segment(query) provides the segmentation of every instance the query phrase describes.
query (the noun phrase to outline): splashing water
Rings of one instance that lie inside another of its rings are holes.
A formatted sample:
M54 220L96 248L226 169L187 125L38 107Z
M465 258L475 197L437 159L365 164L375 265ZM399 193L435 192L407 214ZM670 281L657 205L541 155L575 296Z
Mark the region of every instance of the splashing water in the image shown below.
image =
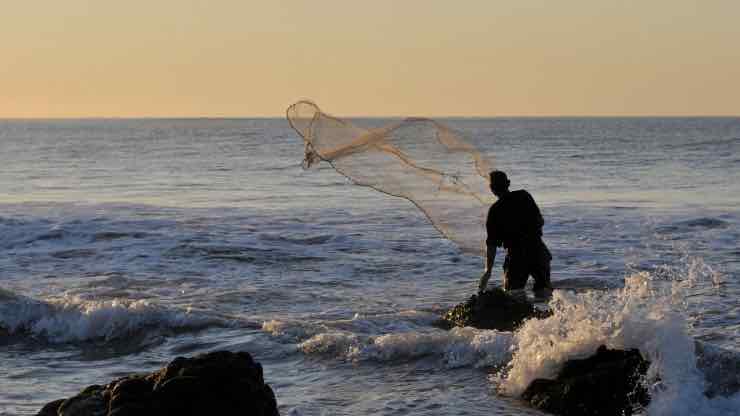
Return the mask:
M585 358L593 354L600 345L622 349L636 348L652 363L644 380L653 399L646 410L648 415L737 415L740 408L740 394L709 399L705 395L707 384L704 373L697 368L696 343L690 335L691 321L684 306L688 288L708 282L713 285L720 280L719 275L699 259L685 258L681 270L660 268L653 273L639 272L625 278L625 288L616 291L576 293L556 291L550 304L554 315L547 319L527 321L513 336L513 358L504 370L491 376L492 381L502 394L518 397L534 379L541 378L554 378L567 360Z
M481 254L484 249L484 225L486 211L493 197L487 192L488 176L492 166L477 149L441 123L429 119L411 118L377 129L365 129L324 113L312 102L300 101L287 108L287 118L291 125L305 140L304 167L311 167L319 161L326 161L338 172L352 180L355 184L369 187L386 194L407 199L418 207L444 236L456 243L466 252Z

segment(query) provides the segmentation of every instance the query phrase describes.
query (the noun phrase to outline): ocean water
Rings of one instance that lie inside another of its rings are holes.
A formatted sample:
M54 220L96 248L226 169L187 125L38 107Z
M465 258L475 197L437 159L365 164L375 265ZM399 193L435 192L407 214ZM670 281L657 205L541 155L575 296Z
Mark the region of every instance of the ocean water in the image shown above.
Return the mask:
M281 119L93 120L0 120L0 415L32 415L47 402L129 373L154 370L177 356L223 349L248 351L262 363L283 415L539 415L517 397L533 378L553 376L564 360L588 356L600 345L640 348L653 364L645 381L654 397L645 415L739 415L740 407L740 118L577 118L444 120L493 159L496 167L509 173L513 188L531 191L545 216L544 237L553 254L554 318L529 322L515 333L459 328L446 332L431 325L442 312L474 293L484 259L461 253L454 244L442 238L411 203L355 186L327 166L302 170L302 140ZM499 283L502 255L498 258L491 284ZM359 124L382 125L389 120L357 120Z

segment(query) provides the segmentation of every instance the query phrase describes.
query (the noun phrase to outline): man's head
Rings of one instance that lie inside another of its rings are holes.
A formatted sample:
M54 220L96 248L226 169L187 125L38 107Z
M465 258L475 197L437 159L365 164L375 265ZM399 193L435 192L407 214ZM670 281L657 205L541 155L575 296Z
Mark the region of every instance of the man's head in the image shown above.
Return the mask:
M490 172L490 187L493 194L499 197L507 192L510 184L506 174L503 171L495 170Z

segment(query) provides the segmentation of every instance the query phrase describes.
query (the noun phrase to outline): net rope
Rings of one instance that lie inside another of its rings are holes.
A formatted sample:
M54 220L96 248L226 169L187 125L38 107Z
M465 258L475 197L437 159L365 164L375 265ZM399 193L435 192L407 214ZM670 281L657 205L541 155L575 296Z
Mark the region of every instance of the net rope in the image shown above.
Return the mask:
M334 169L357 185L368 187L385 194L406 199L418 207L441 234L458 245L463 251L474 254L483 254L485 249L485 218L493 197L490 193L488 175L493 166L476 148L446 126L434 120L422 118L409 118L378 128L366 129L322 112L317 105L309 101L300 101L287 108L287 120L305 141L304 167L309 168L322 161L329 163Z

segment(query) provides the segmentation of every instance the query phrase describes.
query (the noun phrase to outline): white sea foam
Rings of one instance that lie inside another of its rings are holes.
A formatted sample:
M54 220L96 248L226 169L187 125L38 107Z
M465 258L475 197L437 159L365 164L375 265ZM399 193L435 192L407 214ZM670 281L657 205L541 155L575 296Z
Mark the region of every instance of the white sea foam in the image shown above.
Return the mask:
M297 350L308 355L326 355L345 360L387 362L419 359L428 356L436 356L449 368L470 366L481 367L503 365L511 359L512 333L470 328L457 328L447 331L429 328L429 315L411 311L404 311L394 315L380 315L370 318L358 315L352 319L313 323L302 321L292 321L274 320L264 322L262 330L284 342L295 343Z
M519 396L535 378L554 378L566 360L591 356L602 343L612 348L638 348L651 363L645 382L653 398L646 412L650 415L740 415L740 395L708 399L704 394L706 387L705 376L697 367L695 342L690 335L690 323L684 310L686 289L707 280L717 282L717 275L700 261L686 261L680 273L637 273L627 278L623 289L606 292L591 292L579 294L556 291L551 302L553 316L547 319L527 321L514 335L514 356L505 370L491 377L503 394Z
M0 326L13 333L26 333L53 343L75 342L93 340L112 340L121 339L135 333L149 329L170 330L192 330L219 325L227 325L220 319L198 314L188 310L178 310L166 308L146 300L119 299L99 301L86 300L75 296L70 296L44 301L34 299L3 291L0 295Z
M350 350L350 358L384 361L422 357L428 355L440 356L447 367L452 368L467 366L492 366L506 363L510 358L511 334L490 330L480 330L472 328L455 328L448 332L387 334L375 338L369 343Z
M358 335L346 332L330 332L315 335L299 344L299 349L307 354L327 354L335 356L347 356L350 350L360 345L362 341Z
M271 320L263 322L262 330L284 341L296 343L304 340L326 329L324 326L313 324L308 322L298 321L291 321Z
M307 354L330 354L346 359L357 361L376 361L383 362L418 359L427 356L438 356L448 368L468 366L493 366L505 363L510 359L511 334L492 330L480 330L472 328L456 328L450 331L389 333L377 336L361 336L348 332L333 332L317 334L299 344L300 350Z

